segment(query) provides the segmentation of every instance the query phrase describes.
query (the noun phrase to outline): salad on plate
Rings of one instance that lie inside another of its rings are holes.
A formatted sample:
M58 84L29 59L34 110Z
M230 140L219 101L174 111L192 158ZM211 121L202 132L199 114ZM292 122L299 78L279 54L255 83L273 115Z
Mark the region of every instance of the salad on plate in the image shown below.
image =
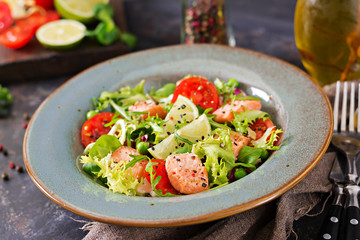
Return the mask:
M212 82L201 76L188 75L176 83L168 83L158 89L153 89L147 93L144 89L145 79L133 88L126 86L115 92L103 91L99 97L92 100L96 109L87 112L87 119L81 129L81 141L85 148L80 160L83 171L112 191L127 195L136 196L169 197L197 193L214 189L228 184L244 177L254 171L268 158L272 151L279 150L281 130L274 125L269 114L263 111L260 98L249 96L240 89L240 83L234 78L225 82L217 78Z

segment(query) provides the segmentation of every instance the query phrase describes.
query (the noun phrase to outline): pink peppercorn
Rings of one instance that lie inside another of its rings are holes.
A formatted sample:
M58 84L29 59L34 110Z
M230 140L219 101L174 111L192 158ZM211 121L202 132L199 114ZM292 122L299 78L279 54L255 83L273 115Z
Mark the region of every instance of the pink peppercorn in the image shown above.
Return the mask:
M28 123L23 123L22 126L25 130L26 129L28 125Z
M0 144L0 151L4 151L2 150L4 149L2 144Z
M15 168L15 166L14 162L10 162L9 165L10 168L13 169Z

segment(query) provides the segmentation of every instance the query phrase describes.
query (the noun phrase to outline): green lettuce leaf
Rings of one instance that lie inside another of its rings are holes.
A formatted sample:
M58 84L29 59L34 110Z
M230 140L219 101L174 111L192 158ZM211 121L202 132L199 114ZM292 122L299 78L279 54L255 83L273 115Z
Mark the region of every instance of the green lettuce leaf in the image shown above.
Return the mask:
M129 168L134 167L136 163L137 163L143 160L150 160L150 158L148 156L144 155L130 155L132 154L128 155L133 158L133 159L128 162L125 167L126 169Z
M162 87L155 91L156 90L152 89L152 93L150 94L153 98L158 99L165 98L171 95L174 91L176 87L176 84L174 83L167 83Z
M90 157L95 158L103 158L108 155L108 154L113 152L121 146L121 145L118 139L115 137L111 135L103 135L97 140L93 146L89 151L89 153Z
M238 161L248 164L255 164L259 158L263 159L264 160L268 157L268 153L265 149L261 148L256 148L248 146L243 146L240 151L237 157Z

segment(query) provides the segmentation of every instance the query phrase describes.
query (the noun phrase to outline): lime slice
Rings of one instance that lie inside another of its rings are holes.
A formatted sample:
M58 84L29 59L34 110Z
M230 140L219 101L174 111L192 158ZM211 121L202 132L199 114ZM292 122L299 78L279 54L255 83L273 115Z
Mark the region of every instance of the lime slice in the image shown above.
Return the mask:
M211 131L211 127L207 117L203 113L200 117L189 124L185 126L178 130L178 134L182 137L189 140L194 143L198 140L203 140L207 137L210 136Z
M175 124L182 123L186 120L187 122L191 122L199 116L199 114L198 110L196 106L192 101L187 98L180 95L179 95L176 101L171 109L167 115L165 119L166 123L164 125L164 131L161 135L157 136L160 138L164 138L168 136L170 132L170 134L174 132L175 128Z
M179 121L183 122L186 120L187 122L191 122L199 116L199 113L197 108L195 104L189 99L181 95L179 95L176 101L171 109L167 115L165 119L166 120Z
M79 44L84 37L84 33L86 29L85 25L77 21L73 20L58 20L45 24L38 29L36 33L36 37L41 44L46 47L51 49L58 50L64 50L69 49Z
M93 11L95 5L99 3L103 3L107 4L110 0L55 0L54 5L59 14L64 18L75 20L85 23L89 23L94 20L94 16Z
M170 155L172 152L176 151L176 146L178 146L178 143L176 142L174 134L171 134L171 135L164 139L163 141L156 145L148 149L148 151L154 158L159 159L166 159L166 157Z
M206 116L203 115L198 118L182 128L178 130L178 134L182 137L187 139L194 143L202 140L209 136L211 132L211 128L208 120ZM187 144L181 141L176 141L174 134L171 135L158 144L148 149L148 150L152 156L158 159L166 159L169 155L177 150Z

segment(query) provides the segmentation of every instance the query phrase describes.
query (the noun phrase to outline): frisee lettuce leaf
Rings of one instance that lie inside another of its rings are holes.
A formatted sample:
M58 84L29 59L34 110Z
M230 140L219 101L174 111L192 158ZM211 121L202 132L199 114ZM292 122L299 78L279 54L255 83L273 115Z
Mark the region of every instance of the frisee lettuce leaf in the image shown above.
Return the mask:
M226 84L221 80L218 78L216 78L214 82L214 84L216 88L219 95L223 96L223 105L225 105L231 98L235 96L234 94L235 86L231 86L231 87Z
M127 132L130 131L135 130L137 126L137 125L132 122L125 121L124 119L119 119L110 130L108 134L108 135L112 135L116 137L117 137L121 144L121 145L125 145L124 144L127 139Z
M235 113L234 111L234 119L231 123L235 128L235 130L243 135L247 135L249 125L258 119L263 119L264 121L270 117L268 113L258 110L247 110L246 107L244 112Z
M196 154L201 158L204 158L206 155L206 160L204 164L206 169L208 173L210 186L211 187L218 185L221 185L229 181L228 180L227 175L235 161L235 157L233 151L232 143L230 139L230 131L222 129L218 129L214 131L220 138L215 139L212 137L207 138L203 141L197 143L193 145L192 152Z
M99 111L102 111L108 107L110 103L110 100L122 107L127 107L131 105L137 101L142 101L150 99L146 96L146 95L144 91L144 86L145 80L142 80L138 85L133 88L129 86L124 87L115 92L111 92L105 91L101 93L100 97L96 100L93 99L94 104Z
M139 182L136 178L132 176L131 172L131 168L129 169L126 168L126 161L121 161L118 163L114 163L111 157L111 152L105 157L100 159L96 157L93 158L89 156L81 156L81 163L86 164L93 163L97 165L100 169L98 173L97 172L97 177L106 178L107 180L106 184L111 191L121 193L127 195L137 195L136 189Z
M275 127L271 127L266 130L263 136L259 139L255 141L252 141L252 145L256 148L261 148L267 150L276 150L280 148L280 146L274 146L274 142L278 140L279 138L279 134L283 132L281 129L276 129L274 132ZM266 139L270 138L269 139L269 140Z

